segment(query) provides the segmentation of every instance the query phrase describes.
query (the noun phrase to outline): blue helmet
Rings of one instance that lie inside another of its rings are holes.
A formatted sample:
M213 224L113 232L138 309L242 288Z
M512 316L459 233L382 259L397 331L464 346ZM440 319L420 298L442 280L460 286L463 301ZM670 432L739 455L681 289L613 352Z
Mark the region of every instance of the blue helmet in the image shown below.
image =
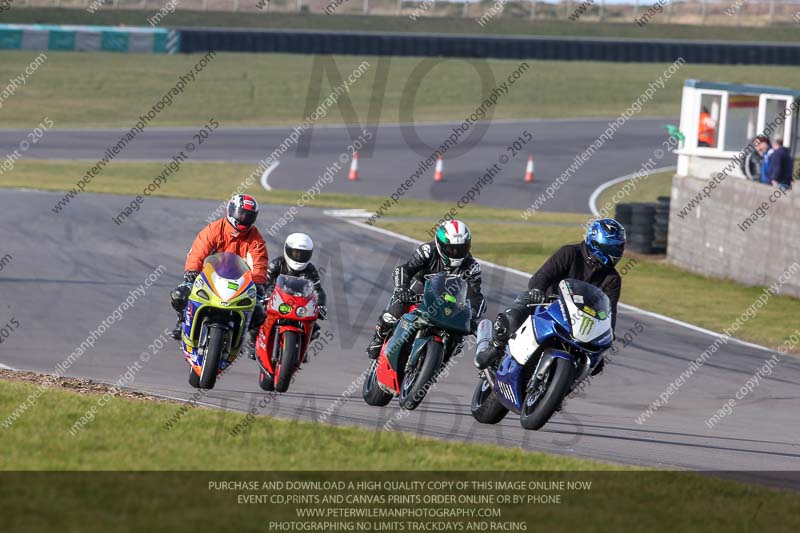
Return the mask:
M606 218L593 221L589 227L586 234L585 241L586 246L591 256L601 264L607 266L615 266L623 255L626 241L626 235L624 227L614 219Z

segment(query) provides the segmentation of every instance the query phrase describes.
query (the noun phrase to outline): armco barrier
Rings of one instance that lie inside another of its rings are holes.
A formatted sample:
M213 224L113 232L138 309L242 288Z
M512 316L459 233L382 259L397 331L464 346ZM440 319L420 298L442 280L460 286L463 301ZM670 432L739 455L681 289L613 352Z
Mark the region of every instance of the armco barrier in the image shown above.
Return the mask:
M390 33L278 30L239 30L204 28L180 28L181 38L180 51L187 53L213 51L319 54L372 55L559 60L626 62L654 62L669 63L682 56L689 63L800 65L800 44L739 42L574 38L544 37L508 37Z
M0 24L0 49L80 51L101 51L131 53L175 53L179 46L179 32L160 28L138 27L85 26L22 24Z

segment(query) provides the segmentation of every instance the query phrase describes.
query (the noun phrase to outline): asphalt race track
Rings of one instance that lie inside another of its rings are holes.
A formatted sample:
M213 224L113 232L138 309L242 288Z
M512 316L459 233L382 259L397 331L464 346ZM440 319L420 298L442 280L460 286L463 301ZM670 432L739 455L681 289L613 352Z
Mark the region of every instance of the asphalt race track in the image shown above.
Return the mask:
M461 137L459 145L444 154L445 182L433 183L433 168L429 169L405 197L454 202L463 196L503 154L510 157L492 183L483 188L476 204L525 209L601 135L612 119L593 119L524 121L515 122L497 121L475 125L469 137ZM558 212L587 212L588 199L594 189L603 182L638 171L644 162L653 159L650 168L674 165L677 157L670 153L654 155L668 137L663 124L677 122L668 118L645 118L630 120L617 130L613 138L591 156L541 209ZM362 150L359 158L361 180L354 183L341 178L325 188L325 192L387 196L417 170L418 165L451 135L453 124L419 124L415 126L382 124L373 132L374 151ZM327 126L314 128L306 145L303 139L280 158L280 165L270 174L269 183L274 188L305 190L312 186L323 172L334 163L360 133L360 127ZM290 135L291 128L229 128L223 123L204 144L191 153L189 161L226 161L255 163L266 157ZM123 130L55 130L49 132L23 156L33 159L84 159L94 164L119 138ZM169 160L184 148L198 128L169 129L147 128L117 156L119 160ZM12 153L28 131L0 129L0 153ZM522 182L529 152L534 155L536 162L536 180L532 183ZM526 129L534 138L515 155L506 148L521 136ZM345 164L337 176L345 177L348 169ZM239 177L230 177L238 184Z
M674 396L643 425L634 420L714 340L712 336L657 319L623 310L618 321L617 335L640 328L632 344L620 351L583 397L574 399L539 432L524 432L513 414L497 426L479 426L469 414L469 404L477 374L467 356L459 360L452 373L431 392L419 409L396 421L393 428L438 438L485 442L622 463L684 469L754 471L745 475L769 482L781 471L800 469L800 427L797 423L800 361L783 357L773 375L764 381L712 430L704 424L763 364L770 353L732 342L722 347ZM0 324L15 316L20 326L0 348L0 363L14 368L50 373L138 286L161 264L167 271L66 373L114 383L175 319L167 294L181 276L185 249L217 203L152 198L129 220L119 227L109 221L126 201L124 197L81 195L59 216L49 210L62 194L7 190L0 196L0 221L7 230L1 251L14 257L0 275ZM316 420L368 366L363 350L378 313L388 298L390 269L410 252L413 244L305 208L290 230L309 232L318 244L317 264L326 267L324 283L329 293L330 320L321 324L335 339L301 371L289 392L270 402L261 414ZM157 353L135 376L132 388L186 400L196 392L187 383L189 369L174 343ZM200 402L243 411L257 405L264 393L258 388L256 363L244 358ZM360 398L360 388L328 421L379 429L399 412L396 401L383 409L368 407ZM487 266L484 281L490 317L527 282L522 277ZM264 206L260 227L283 214L280 206ZM279 250L284 233L268 243L273 254ZM37 416L35 406L23 416Z

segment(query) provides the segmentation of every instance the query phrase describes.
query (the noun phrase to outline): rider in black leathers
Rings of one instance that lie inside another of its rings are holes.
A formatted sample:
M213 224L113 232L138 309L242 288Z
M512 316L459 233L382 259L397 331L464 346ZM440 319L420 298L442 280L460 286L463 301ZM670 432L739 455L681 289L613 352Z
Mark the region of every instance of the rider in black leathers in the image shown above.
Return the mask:
M530 313L531 307L545 303L548 295L557 294L559 282L568 278L577 279L594 285L603 290L610 300L612 329L616 326L617 308L621 290L621 277L615 267L624 252L626 238L624 228L614 219L600 219L592 223L587 232L584 242L564 246L554 253L530 279L528 284L529 290L518 295L513 304L498 314L493 326L493 334L488 347L476 355L475 364L479 369L484 369L496 363L504 351L510 336L514 334ZM603 367L601 361L594 373L599 373Z
M476 329L478 320L486 310L486 303L481 291L481 266L470 253L471 235L466 225L461 220L446 221L438 230L434 241L422 244L414 252L408 261L396 267L393 272L394 291L388 306L382 313L376 326L374 335L366 351L371 360L379 356L384 341L392 331L396 323L416 294L411 285L418 280L422 284L426 275L442 272L462 276L469 286L468 298L472 309L472 332Z

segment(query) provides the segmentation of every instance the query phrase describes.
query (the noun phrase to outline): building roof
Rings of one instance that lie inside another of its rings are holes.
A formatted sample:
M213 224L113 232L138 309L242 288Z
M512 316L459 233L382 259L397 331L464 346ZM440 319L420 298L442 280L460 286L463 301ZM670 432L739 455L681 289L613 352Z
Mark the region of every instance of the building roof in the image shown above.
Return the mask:
M683 86L699 89L721 90L733 93L746 94L761 94L765 93L790 96L800 99L800 90L778 87L725 83L711 82L693 79L687 79Z

